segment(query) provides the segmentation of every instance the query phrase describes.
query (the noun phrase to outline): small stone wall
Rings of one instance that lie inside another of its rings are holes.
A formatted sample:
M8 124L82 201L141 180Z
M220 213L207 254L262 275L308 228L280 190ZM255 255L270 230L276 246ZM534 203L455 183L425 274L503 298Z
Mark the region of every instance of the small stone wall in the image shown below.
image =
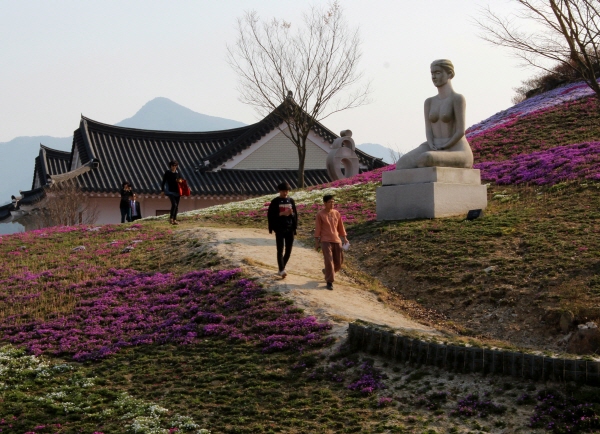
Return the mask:
M574 381L600 387L600 362L580 360L554 358L504 350L494 350L482 348L443 344L421 340L356 323L350 323L348 332L350 346L355 350L361 350L374 355L379 355L398 362L432 366L463 373L478 372L484 374L497 374L535 380Z

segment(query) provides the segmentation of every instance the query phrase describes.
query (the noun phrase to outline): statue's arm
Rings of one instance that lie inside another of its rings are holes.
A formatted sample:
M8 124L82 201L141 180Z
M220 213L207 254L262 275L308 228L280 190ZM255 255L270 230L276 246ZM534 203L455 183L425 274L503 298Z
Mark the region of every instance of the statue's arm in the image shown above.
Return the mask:
M460 141L465 134L466 124L465 118L466 110L466 102L464 97L460 94L456 94L453 98L453 107L455 119L455 123L454 134L450 138L447 143L438 148L441 149L446 149L450 148Z
M433 139L433 133L432 126L431 122L429 118L429 114L431 105L431 98L426 98L424 106L424 114L426 131L426 135L427 143L432 150L437 150L437 148L434 144Z

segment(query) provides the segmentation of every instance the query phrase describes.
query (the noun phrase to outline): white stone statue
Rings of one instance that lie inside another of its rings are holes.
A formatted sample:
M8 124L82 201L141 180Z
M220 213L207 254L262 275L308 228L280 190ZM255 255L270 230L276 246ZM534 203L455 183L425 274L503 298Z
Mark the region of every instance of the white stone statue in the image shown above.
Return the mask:
M351 177L357 175L359 172L359 161L355 151L355 143L352 137L352 130L345 130L340 133L340 137L334 140L333 144L331 146L331 150L327 156L326 161L326 165L329 176L332 181ZM341 169L342 165L344 168L344 173L342 173Z
M426 99L424 109L427 141L404 155L399 159L396 165L396 170L429 167L442 167L471 168L473 164L473 154L465 135L465 113L466 105L465 98L460 94L454 92L451 81L455 74L452 62L446 59L441 59L433 61L430 68L433 83L438 89L438 95Z

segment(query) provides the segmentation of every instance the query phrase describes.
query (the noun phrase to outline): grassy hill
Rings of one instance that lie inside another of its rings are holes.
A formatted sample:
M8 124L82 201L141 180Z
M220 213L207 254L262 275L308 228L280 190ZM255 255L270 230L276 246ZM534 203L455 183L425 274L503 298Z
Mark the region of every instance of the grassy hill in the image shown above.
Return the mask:
M509 378L488 378L401 365L397 366L340 348L332 351L327 324L305 316L293 303L260 287L254 277L226 268L204 240L169 230L161 219L120 226L53 228L1 237L0 297L0 427L3 433L164 433L185 432L240 433L337 433L598 432L600 401L597 390L571 385L521 383ZM335 192L352 244L345 272L393 306L413 317L470 339L471 344L514 346L553 352L564 350L564 335L557 326L562 314L570 311L574 323L600 319L600 186L597 163L600 116L583 88L573 85L533 101L526 101L471 128L468 133L484 178L491 182L485 217L469 222L456 218L394 222L376 222L374 197L383 169L294 194L300 215L300 237L310 240L314 218L324 193ZM198 225L244 225L265 227L266 197L187 213L179 230Z

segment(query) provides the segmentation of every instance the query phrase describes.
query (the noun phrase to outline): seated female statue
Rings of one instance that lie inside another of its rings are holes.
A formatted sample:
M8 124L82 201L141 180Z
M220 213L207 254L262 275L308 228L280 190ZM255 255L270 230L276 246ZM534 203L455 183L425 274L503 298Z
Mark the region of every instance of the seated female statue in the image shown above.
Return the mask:
M452 62L444 59L434 61L431 65L431 75L433 83L438 89L438 95L426 99L424 109L427 141L404 155L397 161L396 170L404 169L439 166L444 167L471 168L473 163L473 154L465 135L465 111L466 105L464 97L453 90L451 81L455 74Z

